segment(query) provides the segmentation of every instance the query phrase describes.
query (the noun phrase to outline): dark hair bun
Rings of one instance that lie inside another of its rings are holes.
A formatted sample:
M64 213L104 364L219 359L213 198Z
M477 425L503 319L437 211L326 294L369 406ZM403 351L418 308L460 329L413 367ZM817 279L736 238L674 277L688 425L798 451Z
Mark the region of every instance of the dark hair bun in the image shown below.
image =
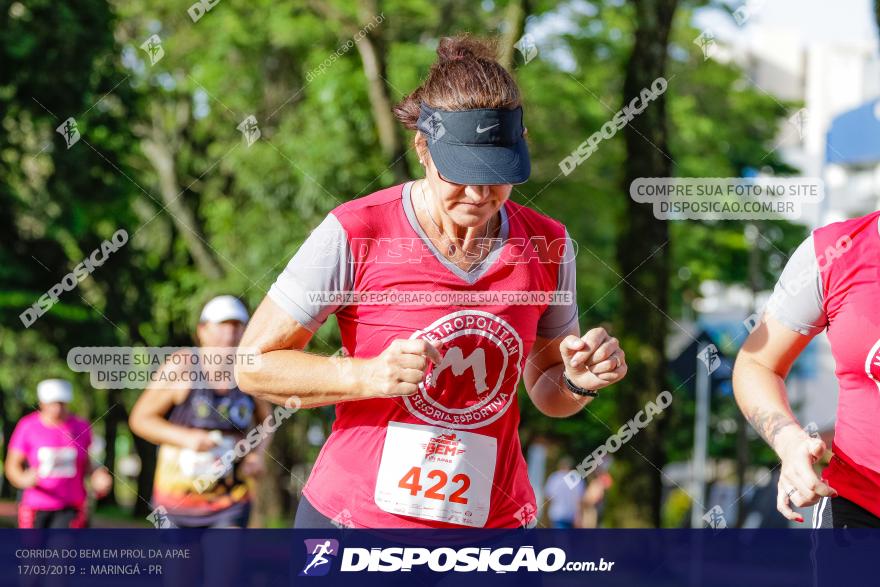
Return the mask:
M460 35L455 37L447 37L441 38L437 49L437 53L439 57L439 62L443 62L473 59L482 59L490 61L494 61L498 58L495 46L489 42L476 39L467 35Z
M496 59L497 51L495 41L485 41L464 34L453 37L441 38L437 48L438 59L431 66L427 77L422 84L399 102L393 109L395 116L408 130L416 130L422 102L441 110L453 111L480 108L494 108L513 109L521 105L519 90L513 78Z

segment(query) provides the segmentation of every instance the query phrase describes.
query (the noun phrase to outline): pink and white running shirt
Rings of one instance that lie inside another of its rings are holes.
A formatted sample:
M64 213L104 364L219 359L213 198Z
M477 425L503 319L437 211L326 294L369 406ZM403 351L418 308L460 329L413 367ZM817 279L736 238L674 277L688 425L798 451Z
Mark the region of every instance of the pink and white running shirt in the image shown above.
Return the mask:
M59 426L48 426L42 423L37 411L23 417L16 426L9 442L9 450L21 451L27 457L28 466L37 470L38 481L35 486L24 490L21 503L31 509L52 511L71 507L78 508L86 502L86 494L84 482L89 462L88 449L92 441L89 422L72 414Z
M862 217L831 224L816 230L791 257L768 305L768 312L790 328L808 336L826 329L835 363L835 371L839 384L838 408L832 450L833 456L822 476L840 495L876 515L880 516L880 401L880 224L880 211Z
M477 269L466 273L443 258L418 225L408 182L338 206L309 238L272 287L268 297L312 331L335 312L345 350L353 357L376 357L396 339L423 338L441 342L442 364L431 366L417 393L406 397L344 402L336 406L336 419L304 490L304 495L322 515L361 527L516 527L529 522L536 512L535 496L529 481L518 435L517 387L536 335L548 338L562 335L577 324L577 304L513 304L501 299L483 299L480 305L462 305L438 295L422 304L318 304L309 295L309 291L402 292L541 292L574 291L573 252L563 224L508 200L502 209L502 232L490 254Z

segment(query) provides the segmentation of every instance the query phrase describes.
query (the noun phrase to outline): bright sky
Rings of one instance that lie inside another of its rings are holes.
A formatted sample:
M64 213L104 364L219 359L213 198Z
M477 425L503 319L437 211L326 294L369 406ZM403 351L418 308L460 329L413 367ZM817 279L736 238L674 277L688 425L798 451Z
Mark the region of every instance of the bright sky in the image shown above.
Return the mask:
M703 30L709 29L721 39L747 41L749 25L764 26L773 29L785 29L804 43L811 41L838 43L855 42L859 44L870 43L877 46L878 38L873 9L873 0L765 0L751 0L730 4L734 6L745 6L752 14L741 28L732 17L716 8L702 8L695 14L694 27ZM544 53L544 58L551 58L565 70L573 70L575 65L568 51L552 42L555 36L564 33L577 33L571 20L579 14L594 15L597 10L586 0L569 0L560 4L556 10L539 18L531 19L526 31L532 34Z
M872 0L772 0L751 0L734 6L746 5L752 14L744 28L751 24L764 25L770 28L785 28L801 37L803 41L841 42L877 43L877 35ZM695 25L699 28L711 28L720 37L728 37L730 32L743 34L733 18L713 9L703 9L695 16Z

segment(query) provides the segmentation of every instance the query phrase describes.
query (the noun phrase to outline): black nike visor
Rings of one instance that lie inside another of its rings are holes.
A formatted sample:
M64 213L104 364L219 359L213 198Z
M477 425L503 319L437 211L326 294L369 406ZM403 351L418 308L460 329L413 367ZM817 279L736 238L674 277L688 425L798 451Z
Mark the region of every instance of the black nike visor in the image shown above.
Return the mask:
M420 106L420 113L417 128L426 135L429 152L436 167L442 177L450 182L465 185L521 184L528 180L530 173L530 157L524 135L522 108L508 109L494 109L490 108L453 111L434 109L423 102Z

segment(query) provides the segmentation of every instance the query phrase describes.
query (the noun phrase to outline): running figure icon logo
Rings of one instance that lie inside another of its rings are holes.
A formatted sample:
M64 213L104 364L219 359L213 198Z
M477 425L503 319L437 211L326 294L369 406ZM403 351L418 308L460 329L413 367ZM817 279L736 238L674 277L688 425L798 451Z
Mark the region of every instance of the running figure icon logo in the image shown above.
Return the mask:
M329 573L331 560L338 555L339 549L338 541L334 539L304 539L307 555L307 559L306 564L299 576L323 576Z

